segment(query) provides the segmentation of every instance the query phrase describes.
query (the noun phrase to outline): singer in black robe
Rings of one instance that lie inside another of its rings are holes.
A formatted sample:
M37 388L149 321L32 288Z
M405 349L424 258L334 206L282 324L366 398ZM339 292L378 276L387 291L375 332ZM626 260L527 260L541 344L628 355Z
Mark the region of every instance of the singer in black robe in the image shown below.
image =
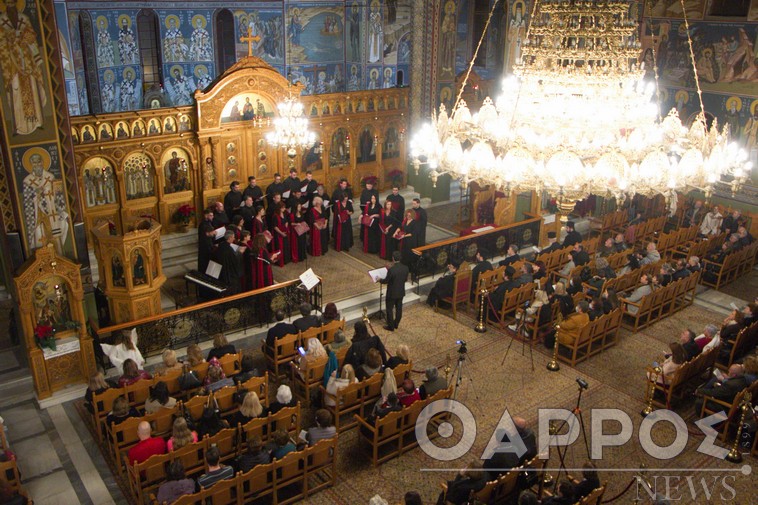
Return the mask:
M289 229L291 253L292 262L305 261L307 256L307 244L308 232L298 235L295 229L295 225L297 224L306 222L306 213L301 204L298 204L289 215Z
M397 250L398 242L394 237L394 233L400 225L400 219L398 213L393 210L391 201L386 201L381 213L379 223L381 236L380 239L380 256L384 259L391 260L393 252Z
M214 260L221 265L221 271L218 280L228 287L224 294L226 297L240 292L244 275L242 266L241 255L232 248L231 244L234 240L234 234L227 233L225 240L221 242L218 246L214 256Z
M379 199L379 195L377 190L373 186L373 182L366 182L366 186L361 193L360 198L360 210L361 214L365 214L365 209L369 204L373 195L378 203ZM360 240L363 241L365 240L365 228L361 223L360 236Z
M333 224L333 234L335 242L335 249L338 251L348 251L353 245L352 223L351 216L353 212L353 207L347 195L344 195L342 200L335 204L335 218Z
M379 253L381 246L381 232L379 227L381 216L381 209L376 196L371 195L370 201L364 206L363 216L369 216L373 217L370 226L362 225L362 231L363 251L367 253L374 254Z
M420 229L419 222L415 218L415 211L409 210L405 214L406 219L402 226L402 238L400 241L400 248L402 256L402 263L409 267L413 271L417 258L416 254L411 251L419 246Z

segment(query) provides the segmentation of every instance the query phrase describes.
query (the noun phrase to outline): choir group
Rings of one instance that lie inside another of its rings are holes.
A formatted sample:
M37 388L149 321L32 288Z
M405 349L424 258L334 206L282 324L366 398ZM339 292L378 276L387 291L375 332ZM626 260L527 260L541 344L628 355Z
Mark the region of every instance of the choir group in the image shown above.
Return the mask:
M205 273L211 260L221 267L217 279L227 287L226 295L273 285L272 265L283 266L287 263L305 261L308 256L320 256L327 253L331 242L335 251L349 251L354 245L352 216L355 212L352 190L345 179L341 179L330 197L309 170L301 181L293 168L285 181L278 173L265 192L257 185L255 177L248 177L248 186L242 191L238 182L233 182L223 200L205 210L204 219L198 228L198 270ZM413 200L412 208L406 210L404 198L399 194L399 187L395 186L383 205L372 181L368 179L361 193L357 210L361 215L359 236L363 251L391 261L393 251L400 250L403 263L410 266L414 259L412 249L425 245L427 215L417 198Z

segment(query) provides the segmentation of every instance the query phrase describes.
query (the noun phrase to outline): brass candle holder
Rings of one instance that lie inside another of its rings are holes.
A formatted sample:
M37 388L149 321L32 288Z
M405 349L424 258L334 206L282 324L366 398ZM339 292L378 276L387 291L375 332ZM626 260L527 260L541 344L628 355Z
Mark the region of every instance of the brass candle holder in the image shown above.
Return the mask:
M655 387L657 380L662 374L662 368L656 365L653 370L648 381L647 396L647 406L639 413L644 417L648 416L654 411L653 406L653 402Z
M739 463L743 461L742 455L738 450L740 440L745 419L752 406L751 402L752 398L752 394L748 391L744 397L740 407L741 409L741 414L736 435L731 448L725 459L732 463Z
M482 288L480 292L479 320L477 324L474 329L477 333L483 333L487 331L485 320L485 298L488 293L487 288Z
M547 370L552 371L550 372L555 372L560 370L560 366L557 360L558 352L559 341L556 333L554 346L552 359L546 366Z
M363 306L362 311L363 315L362 316L362 321L367 324L369 320L368 315L368 310L367 306Z

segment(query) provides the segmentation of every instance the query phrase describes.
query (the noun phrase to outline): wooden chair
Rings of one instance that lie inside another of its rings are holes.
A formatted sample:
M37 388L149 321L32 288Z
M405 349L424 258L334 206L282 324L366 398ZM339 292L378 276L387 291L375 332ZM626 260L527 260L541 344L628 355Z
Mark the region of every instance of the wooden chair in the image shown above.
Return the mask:
M151 415L152 437L170 438L172 432L174 419L181 413L181 404L179 403L172 409L162 408Z
M334 336L336 332L340 330L344 331L346 323L345 319L340 320L335 320L322 326L322 332L320 337L322 344L326 345L334 341Z
M117 424L111 424L108 428L108 436L109 444L113 461L118 469L119 475L123 476L125 466L129 466L126 460L127 451L139 442L137 431L138 425L149 416L140 418L129 418Z
M102 394L93 394L92 404L93 408L93 418L99 442L103 442L106 431L106 426L105 426L107 415L112 411L113 403L116 399L124 394L124 391L120 388L113 388L105 390Z
M208 490L202 490L198 492L190 495L186 495L182 496L178 499L171 504L173 505L206 505L206 500L209 496Z
M159 455L153 455L144 462L127 466L127 475L129 480L131 491L136 498L138 503L146 503L146 497L152 493L156 493L160 485L166 481L166 468L174 456L170 453Z
M295 359L298 354L298 349L301 345L302 341L299 333L285 336L277 340L273 349L268 349L264 340L262 343L263 351L266 361L268 369L274 372L274 376L277 380L284 375L280 368Z
M284 505L298 501L302 499L305 481L305 452L290 452L280 460L274 460L274 503Z
M600 505L602 502L602 498L604 494L606 487L606 482L604 484L590 492L590 494L578 501L576 505Z
M720 439L725 443L729 434L729 429L732 424L739 422L741 410L740 407L747 394L751 395L751 403L754 407L758 402L758 381L754 381L751 385L745 388L735 396L734 400L730 403L724 401L707 395L702 397L702 404L699 415L700 419L712 414L723 411L727 412L727 419L720 424L718 430Z
M220 462L226 462L235 458L238 454L239 443L238 442L239 438L236 426L232 428L223 429L211 437L206 437L206 447L210 447L214 445L218 448L220 455Z
M238 388L234 386L227 386L222 388L221 388L212 393L213 400L216 402L219 412L222 417L229 417L239 410L239 406L235 400L235 395L238 391Z
M179 378L183 372L182 370L171 370L165 372L161 375L154 376L154 384L160 382L166 383L170 396L177 396L181 394L181 389L179 385Z
M470 296L472 285L472 273L468 262L463 262L458 269L455 275L453 296L449 297L443 297L441 301L445 302L451 305L452 309L453 319L457 321L457 305L465 303L468 309L471 303ZM439 303L435 303L435 311L439 311Z
M238 482L236 478L232 479L222 480L212 485L207 491L206 505L236 505L239 503L238 498Z
M283 430L290 434L291 436L295 436L300 431L301 413L300 403L299 402L296 406L283 408L276 413L268 416L268 436L269 436L276 431Z
M336 435L328 439L322 439L313 446L307 448L305 452L305 488L304 495L306 498L311 494L325 488L334 486L336 483L336 457L338 437Z
M206 444L205 439L195 443L191 443L172 452L173 458L181 461L186 473L188 477L193 476L195 477L204 472L206 468L205 456Z
M304 402L307 409L310 405L311 397L313 393L317 392L320 384L322 384L324 372L328 361L328 357L323 357L316 360L303 360L303 363L300 367L293 362L290 362L290 382L292 387L292 391L298 399Z
M185 412L188 413L193 420L197 420L201 418L202 413L206 406L209 402L210 398L209 396L196 396L183 403L182 404Z
M264 498L270 497L274 492L274 463L254 466L248 473L241 473L238 478L240 493L240 502L245 504L262 502Z
M225 355L218 359L220 365L226 377L232 377L241 371L241 353L230 353Z
M244 389L250 392L256 392L262 405L268 408L269 402L269 387L268 372L265 372L263 377L253 377L238 385L238 389L240 390Z

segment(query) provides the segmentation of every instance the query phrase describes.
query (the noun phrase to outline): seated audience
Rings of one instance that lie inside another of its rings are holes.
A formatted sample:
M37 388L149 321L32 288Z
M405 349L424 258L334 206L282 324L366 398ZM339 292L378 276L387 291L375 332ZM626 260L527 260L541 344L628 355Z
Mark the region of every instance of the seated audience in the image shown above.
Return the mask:
M345 334L342 330L337 330L334 335L334 340L328 344L330 349L334 352L336 352L341 349L350 345Z
M533 458L537 455L537 445L535 433L531 429L524 418L518 416L513 418L513 421L519 436L526 447L526 452L520 456L513 452L496 452L487 459L484 459L483 468L488 470L491 480L499 476L504 474L511 469L522 465ZM506 431L502 429L502 432L498 434L500 442L507 442L511 440Z
M559 301L560 311L564 318L568 317L575 310L573 298L567 293L565 285L563 282L558 282L553 287L553 293L551 297L551 302Z
M664 287L668 285L668 284L672 282L674 270L672 266L668 263L664 263L660 268L657 276L659 281L660 286Z
M523 285L534 282L533 272L535 272L531 263L524 263L521 267L521 274L517 280L519 285Z
M162 437L151 437L152 431L150 423L146 421L138 423L137 434L140 441L128 451L128 463L133 465L144 462L150 457L154 455L165 454L167 449L166 444Z
M587 461L583 466L582 475L583 479L574 486L574 500L578 501L587 496L595 489L601 486L595 465L591 462Z
M684 258L679 258L676 262L674 271L671 277L673 281L680 280L687 277L692 273L687 268L687 263Z
M491 262L485 259L490 256L489 252L485 249L479 248L475 256L476 263L472 270L471 287L471 300L474 301L479 294L477 290L478 280L481 274L485 272L490 271L493 269Z
M222 480L230 479L234 477L234 469L230 466L220 464L220 453L217 447L211 446L205 453L206 462L208 470L197 479L197 483L199 487L206 489L210 487L214 484Z
M107 415L106 420L107 425L119 424L130 417L141 417L139 412L134 407L130 407L128 400L125 396L120 396L114 400L111 412Z
M444 299L452 297L454 293L456 275L461 263L457 260L450 260L447 266L447 270L443 276L438 279L428 295L426 302L429 306L434 307L441 304L445 306Z
M589 303L589 310L588 314L590 321L594 321L604 315L603 304L601 298L598 296L594 296Z
M603 293L601 297L603 305L603 310L605 314L608 314L619 307L619 300L615 289L611 288L607 288Z
M581 275L578 274L573 276L569 280L567 287L566 285L566 290L567 294L573 297L574 295L583 291L582 279Z
M487 479L487 472L482 472L482 462L477 459L469 463L465 469L460 470L455 479L447 482L447 490L444 494L444 503L450 503L456 505L462 505L469 502L469 498L472 492L480 491L486 485Z
M375 348L370 348L367 353L365 363L358 367L356 374L359 381L361 381L374 375L381 372L383 367L381 354Z
M198 435L196 431L190 430L187 420L183 417L178 417L173 421L172 434L167 443L167 447L169 451L179 449L191 443L196 443L198 440Z
M507 249L506 253L505 258L498 263L499 266L507 266L512 264L520 260L520 256L518 252L519 250L517 244L510 244Z
M336 434L336 427L334 426L333 417L330 411L325 409L318 409L315 414L315 420L316 426L310 428L307 433L307 439L309 446L314 446L319 440L333 438Z
M163 408L172 409L176 406L176 399L170 396L167 384L164 382L158 382L151 387L149 396L145 403L144 408L146 414L151 414L158 411Z
M305 331L311 328L321 326L321 321L318 316L312 314L313 309L310 303L305 302L301 304L299 308L301 316L293 322L294 326L300 331Z
M706 384L696 389L695 395L700 398L696 401L695 408L695 412L699 413L703 403L702 397L708 396L726 403L732 403L737 394L741 392L747 386L747 382L744 376L744 369L742 365L734 364L729 367L727 376L715 376L709 380ZM718 404L708 404L707 407L712 410L722 410Z
M277 310L275 313L276 324L267 330L266 344L267 352L271 352L272 355L277 340L287 335L296 335L299 331L293 324L284 322L285 314L283 310Z
M419 388L419 394L422 399L432 396L441 390L447 389L448 385L444 377L440 376L437 368L432 366L425 369L425 378Z
M410 406L414 402L421 400L421 398L418 390L415 386L415 383L410 379L405 379L401 387L400 391L398 391L397 395L400 402L404 407Z
M198 428L198 434L201 439L206 436L212 437L222 430L230 427L228 422L220 417L220 413L213 407L205 407L197 424Z
M139 369L137 363L131 359L127 359L123 364L123 374L118 381L118 386L121 387L131 385L140 380L151 380L152 376L148 372Z
M400 403L397 394L392 392L387 395L386 400L380 399L374 406L372 412L367 421L374 425L377 419L381 418L392 412L401 411L403 407Z
M323 324L325 325L333 321L340 319L340 314L334 302L328 302L325 307L322 314L323 320Z
M738 210L734 210L732 214L729 215L723 219L721 228L723 232L732 233L736 233L740 227L741 219L741 212Z
M547 498L541 502L544 505L571 505L575 502L574 497L574 491L573 484L567 480L562 480L558 486L558 494Z
M669 344L670 353L660 365L662 372L657 378L657 383L662 384L669 384L674 374L687 360L687 355L684 348L680 342L673 342ZM648 380L651 380L651 374L647 373Z
M503 280L489 296L489 306L490 316L494 318L500 318L499 312L502 308L507 292L519 286L518 281L514 279L515 270L513 266L509 265L505 267L503 275Z
M386 366L393 369L397 366L401 364L408 364L410 361L410 351L407 345L403 344L400 344L397 349L396 354L388 359Z
M90 376L88 387L85 393L85 399L84 404L88 411L94 414L93 396L101 394L110 388L106 381L102 372L98 371Z
M539 501L536 494L530 490L524 490L519 494L518 503L517 505L538 505Z
M516 331L522 318L526 318L525 323L531 323L535 321L535 319L539 318L538 324L542 324L549 320L551 316L550 303L546 291L538 289L535 291L533 300L529 301L525 309L518 309L516 313L516 322L508 326L511 331Z
M758 355L752 355L745 358L744 362L742 366L743 372L743 376L748 386L753 384L758 378Z
M701 266L699 257L695 256L691 256L688 258L687 265L687 269L692 273L696 273L700 271L702 267Z
M190 367L194 367L206 362L202 354L202 351L199 345L194 343L187 346L187 363Z
M234 380L226 377L224 372L217 359L215 357L208 361L210 361L206 377L204 381L206 393L210 393L218 390L224 387L234 386Z
M324 400L325 405L330 406L335 406L334 396L336 396L337 391L351 384L357 383L358 379L356 378L354 368L349 364L344 364L340 378L336 377L336 370L332 372L327 383L326 390L329 395L325 395Z
M244 425L254 419L262 417L264 414L264 408L260 401L258 394L254 391L249 391L244 396L242 403L229 424L233 427L239 424Z
M195 483L192 479L186 478L184 469L181 459L176 459L169 464L166 473L167 481L160 485L158 489L157 498L157 502L170 504L183 496L195 493Z
M601 246L597 248L596 257L599 258L604 258L608 257L617 252L614 246L614 242L613 237L609 236L605 240Z
M240 372L232 378L237 385L245 382L254 377L259 377L259 371L255 366L254 356L249 353L244 353L240 361Z
M706 237L711 235L715 235L719 234L723 218L719 210L719 206L714 206L712 210L705 215L702 222L699 230L699 234Z
M229 344L225 336L221 333L216 333L213 338L213 347L209 352L207 358L209 362L214 358L219 359L227 354L235 354L236 352L235 345Z
M258 465L271 463L271 454L265 447L259 435L255 435L247 440L247 451L239 456L237 459L237 466L240 472L247 472Z
M739 242L742 247L746 247L753 243L754 239L744 226L740 226L738 229Z
M575 223L572 221L568 221L565 226L566 235L562 244L564 248L570 246L572 246L582 241L582 237L580 233L575 230Z
M356 371L365 361L369 349L376 349L380 354L382 362L386 362L386 351L384 345L381 340L377 335L369 336L368 330L366 324L362 321L357 321L354 325L354 334L351 345L346 354L345 363L351 364Z
M327 352L323 345L318 338L314 337L308 339L305 355L301 356L298 360L298 370L301 377L305 379L305 374L308 367L314 365L312 364L323 362L327 357Z
M625 251L630 248L626 243L625 238L623 233L618 233L614 238L614 248L616 253Z
M692 330L686 329L680 334L679 340L684 349L686 353L687 357L686 361L690 361L695 357L700 354L700 347L696 344L695 339L696 335Z
M720 339L718 331L718 327L712 324L707 324L703 331L703 334L699 335L695 338L695 342L698 346L702 352L709 350L716 346L720 344Z
M644 256L638 254L639 261L639 265L642 266L655 263L660 261L661 257L659 251L657 251L656 244L653 242L649 242L646 247L646 252Z
M646 274L642 274L639 281L640 282L639 286L626 298L622 297L621 301L625 303L626 311L630 314L637 314L639 307L628 304L629 302L634 303L639 303L642 299L644 297L652 293L652 289L650 285L650 277Z
M291 440L286 430L277 430L272 435L273 447L272 454L272 458L278 460L283 458L287 454L296 450L295 444Z
M744 323L745 327L750 326L758 320L758 301L755 301L746 305L742 310L744 318Z
M123 374L123 364L129 359L135 362L138 367L143 366L145 361L137 346L137 335L136 328L131 330L123 330L117 335L115 345L105 344L100 344L104 354L108 356L112 364Z
M563 320L557 327L557 331L556 335L560 343L571 346L578 339L582 329L589 323L589 315L587 314L589 307L587 301L580 301L576 307L576 312L570 315Z
M293 397L290 387L284 384L283 384L278 387L276 395L276 400L269 405L268 414L274 414L285 408L297 406L297 401Z
M539 254L546 254L558 250L562 248L561 244L557 242L557 235L555 231L549 231L547 234L548 245L544 248L539 250Z
M173 349L165 349L162 354L162 366L159 367L160 373L161 375L172 371L181 371L183 367L183 364L177 360L176 353Z

